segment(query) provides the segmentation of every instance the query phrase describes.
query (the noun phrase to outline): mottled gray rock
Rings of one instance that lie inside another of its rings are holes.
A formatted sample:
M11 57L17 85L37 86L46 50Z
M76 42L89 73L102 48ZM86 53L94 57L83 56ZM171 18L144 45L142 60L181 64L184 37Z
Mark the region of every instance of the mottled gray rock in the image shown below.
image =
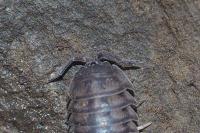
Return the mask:
M148 101L139 108L140 124L151 121L153 125L144 132L151 133L196 133L200 131L200 52L200 1L196 0L150 0L148 1L142 0L58 0L0 0L0 132L7 133L22 133L39 132L52 133L56 132L65 133L68 126L66 122L67 113L66 106L70 80L79 67L75 67L65 76L65 80L60 82L49 84L45 84L48 79L58 73L62 65L74 56L81 56L91 57L95 56L98 51L106 51L111 52L125 59L137 59L152 65L152 67L141 70L126 72L133 83L139 100L145 99Z

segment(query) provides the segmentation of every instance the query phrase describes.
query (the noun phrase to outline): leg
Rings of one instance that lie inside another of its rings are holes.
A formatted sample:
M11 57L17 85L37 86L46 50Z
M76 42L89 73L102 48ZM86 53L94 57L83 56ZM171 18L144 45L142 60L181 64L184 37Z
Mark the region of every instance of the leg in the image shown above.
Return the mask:
M149 122L145 124L138 127L137 126L138 131L140 131L141 132L152 124L152 122Z
M72 114L68 112L67 116L67 120L66 120L65 124L69 126L73 126L73 125L70 120L70 118Z
M75 57L77 58L74 58L66 64L64 68L60 74L54 78L49 80L48 83L54 82L62 80L64 76L71 67L77 65L85 65L87 61L87 59L85 58L81 58Z
M67 101L67 104L66 107L68 111L71 107L72 101L72 100L73 99L71 99Z
M138 69L142 68L139 66L141 66L141 62L140 62L136 60L130 60L128 61L122 60L117 57L107 53L99 53L98 55L98 59L101 61L107 61L111 63L112 64L114 64L118 66L122 69L124 70L133 69Z
M146 102L146 100L143 100L139 102L136 106L136 108L139 108L142 104Z

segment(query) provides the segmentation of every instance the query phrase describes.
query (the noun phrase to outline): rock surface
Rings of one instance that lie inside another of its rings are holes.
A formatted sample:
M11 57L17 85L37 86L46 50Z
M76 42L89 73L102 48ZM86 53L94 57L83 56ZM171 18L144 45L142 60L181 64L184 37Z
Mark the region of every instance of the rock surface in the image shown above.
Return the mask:
M46 84L48 79L58 73L62 65L75 56L79 56L94 57L98 51L105 51L113 53L124 59L138 59L154 67L135 71L125 71L134 85L138 100L148 100L139 109L140 124L152 121L153 125L144 132L151 133L196 133L200 131L200 42L200 0L194 0L121 0L33 0L0 0L0 132L5 133L64 133L68 127L66 123L67 112L66 108L67 96L69 89L69 84L72 77L79 67L75 67L69 71L64 80L56 83Z

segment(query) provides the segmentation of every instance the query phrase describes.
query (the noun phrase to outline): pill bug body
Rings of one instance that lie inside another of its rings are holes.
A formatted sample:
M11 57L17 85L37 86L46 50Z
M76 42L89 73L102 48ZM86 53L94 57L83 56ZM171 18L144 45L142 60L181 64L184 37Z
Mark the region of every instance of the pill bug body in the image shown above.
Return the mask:
M66 66L62 73L59 76L49 81L52 82L62 79L63 76L71 66L78 64L79 65L84 65L80 69L75 75L71 83L70 87L70 91L71 99L68 106L69 115L67 120L71 128L76 133L139 133L140 130L145 128L151 124L148 124L145 126L138 128L137 103L134 97L133 85L132 84L122 70L123 69L131 67L137 69L140 67L135 65L136 62L119 62L119 60L109 55L99 54L97 59L95 61L89 62L85 58L74 59L69 63Z

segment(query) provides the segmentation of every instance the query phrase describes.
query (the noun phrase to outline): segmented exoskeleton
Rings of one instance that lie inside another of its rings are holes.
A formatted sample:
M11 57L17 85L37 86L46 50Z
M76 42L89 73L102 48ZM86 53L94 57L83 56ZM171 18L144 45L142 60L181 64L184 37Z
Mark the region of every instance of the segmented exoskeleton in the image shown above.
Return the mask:
M148 123L142 126L138 126L137 106L139 105L136 101L134 97L133 85L132 84L122 70L133 69L139 69L140 67L138 61L123 61L114 56L108 54L104 54L100 53L95 60L92 61L85 58L75 58L66 64L62 72L56 77L50 80L49 82L54 82L62 79L67 71L73 66L78 65L83 65L80 69L75 75L70 86L70 91L71 99L68 106L69 113L68 122L71 128L76 133L138 133L148 126L152 123Z

